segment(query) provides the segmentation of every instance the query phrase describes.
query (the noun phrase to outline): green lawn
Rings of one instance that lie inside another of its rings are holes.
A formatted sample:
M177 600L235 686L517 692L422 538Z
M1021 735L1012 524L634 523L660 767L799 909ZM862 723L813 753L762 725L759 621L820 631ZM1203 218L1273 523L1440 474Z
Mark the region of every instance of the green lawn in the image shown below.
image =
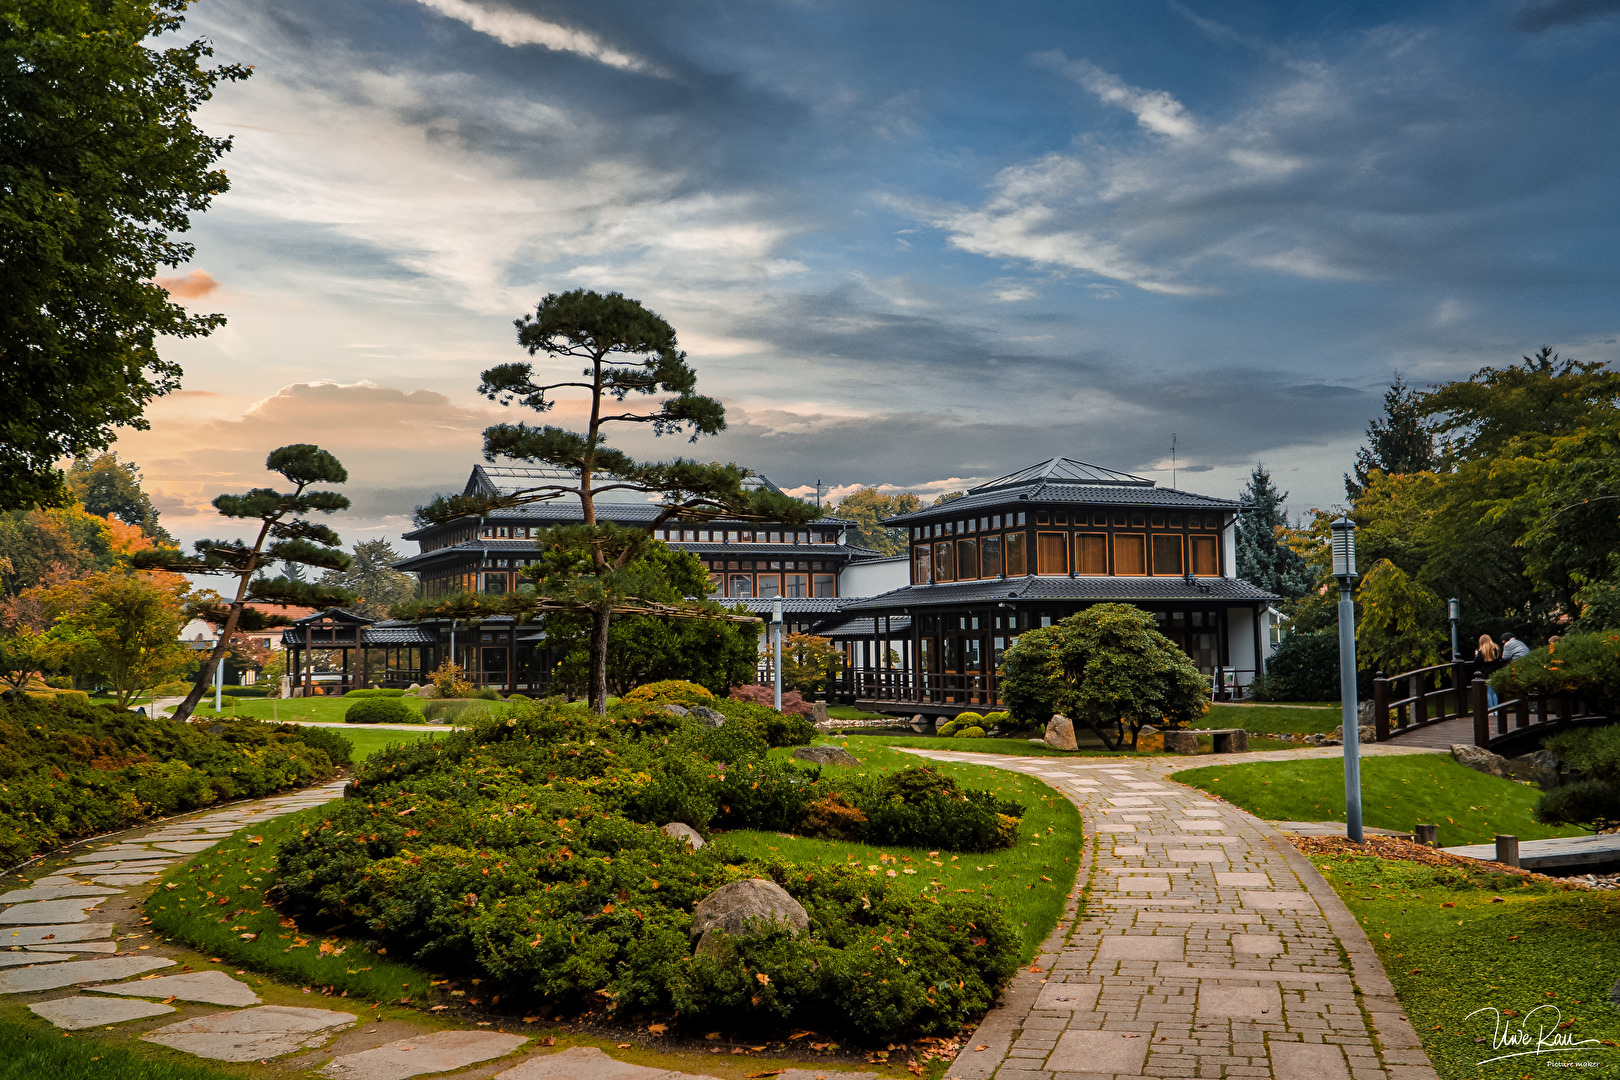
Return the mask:
M905 722L900 718L878 713L868 712L852 706L829 706L828 713L830 718L845 720L856 720L887 719L899 723Z
M1254 705L1213 704L1208 714L1193 726L1200 728L1242 728L1252 734L1296 733L1301 734L1321 733L1326 734L1333 732L1340 722L1340 712L1337 705L1330 708L1303 708Z
M1366 930L1435 1069L1444 1080L1512 1080L1543 1074L1561 1062L1596 1062L1596 1067L1566 1069L1575 1076L1620 1077L1620 1017L1609 1000L1610 988L1620 974L1620 893L1575 890L1477 869L1450 869L1368 856L1324 854L1312 859ZM1481 1064L1488 1059L1532 1048L1539 1028L1597 1042L1579 1049ZM1497 1013L1469 1013L1498 1009L1502 1023L1531 1034L1532 1045L1492 1049Z
M989 789L1026 806L1017 844L1000 852L955 855L918 848L889 847L796 837L772 832L740 830L722 834L720 840L747 856L780 859L801 866L860 864L873 876L892 877L893 884L943 898L959 892L977 892L997 899L1022 936L1024 961L1028 961L1058 921L1078 870L1083 839L1079 812L1068 799L1035 778L989 767L930 761L889 749L873 739L850 739L847 748L862 764L857 767L826 766L829 777L850 771L884 773L924 765L951 775L964 787Z
M234 708L227 705L218 715L213 712L213 698L211 693L200 702L195 716L233 715L263 720L295 721L304 720L326 723L342 723L347 709L360 698L321 697L280 699L242 698ZM400 699L420 717L422 700L407 696Z
M435 738L448 733L451 729L444 727L427 727L420 732L391 729L379 729L358 725L349 725L338 732L353 745L352 760L357 765L376 752L391 744L400 744L424 738Z
M86 1031L68 1036L34 1017L35 1023L0 1021L0 1080L38 1080L41 1076L57 1080L101 1080L233 1080L246 1074L157 1056L175 1052L155 1049L147 1054L93 1041L100 1032Z
M1441 847L1490 842L1497 833L1515 835L1524 840L1584 834L1579 828L1541 826L1534 819L1533 808L1541 793L1537 788L1467 769L1441 753L1365 758L1361 762L1363 821L1368 826L1408 831L1417 823L1437 823ZM1203 789L1267 820L1345 821L1343 762L1341 757L1268 763L1262 762L1211 766L1175 772L1171 779Z

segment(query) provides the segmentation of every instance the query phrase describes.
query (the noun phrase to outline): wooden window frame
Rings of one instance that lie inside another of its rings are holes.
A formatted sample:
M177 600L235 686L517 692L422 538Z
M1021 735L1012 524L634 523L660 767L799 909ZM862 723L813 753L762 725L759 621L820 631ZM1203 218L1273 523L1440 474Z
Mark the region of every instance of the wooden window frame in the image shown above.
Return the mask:
M956 580L977 580L980 575L978 538L957 539L954 555L956 576ZM964 549L971 549L972 559L971 574L964 572L964 566L963 557Z
M1069 571L1069 536L1068 532L1048 531L1036 531L1036 575L1041 576L1066 576ZM1062 554L1063 567L1059 570L1049 571L1043 565L1043 538L1052 538L1057 542L1051 546Z
M1116 532L1111 534L1111 563L1114 576L1150 576L1148 563L1149 555L1148 534L1144 532ZM1142 544L1141 571L1129 571L1122 569L1122 561L1119 550L1121 540L1136 540Z
M1004 534L1003 560L1008 578L1026 576L1029 571L1029 555L1028 533L1021 530ZM1018 549L1019 567L1014 572L1012 556L1015 545Z
M1077 574L1088 576L1108 576L1111 572L1110 547L1107 533L1074 533L1073 565ZM1103 567L1101 571L1092 571L1083 568L1082 551L1082 541L1095 540L1101 542Z
M1179 533L1158 532L1150 534L1149 549L1152 576L1184 576L1188 565L1186 538ZM1159 569L1156 549L1160 543L1174 541L1179 552L1179 568L1173 571Z
M1196 559L1192 560L1193 574L1197 577L1221 577L1220 542L1218 535L1201 535L1189 538L1189 552L1196 550L1197 546L1207 544L1212 552L1212 569L1208 571L1201 571L1196 568Z

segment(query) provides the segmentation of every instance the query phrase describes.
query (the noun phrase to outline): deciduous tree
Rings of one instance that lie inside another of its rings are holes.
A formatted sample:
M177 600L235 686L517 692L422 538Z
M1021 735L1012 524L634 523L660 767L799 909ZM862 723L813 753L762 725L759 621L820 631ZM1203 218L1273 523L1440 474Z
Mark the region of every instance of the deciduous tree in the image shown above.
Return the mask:
M57 461L105 449L118 426L145 428L142 412L150 399L178 387L180 368L158 354L157 339L205 336L224 322L222 315L190 314L152 280L160 266L178 266L192 258L193 246L174 237L228 185L224 172L212 166L230 146L230 138L209 136L193 123L192 114L220 82L245 78L250 70L240 65L207 66L212 50L203 39L170 45L160 39L179 30L188 0L13 0L0 15L0 210L0 402L0 510L61 504L69 494Z
M57 665L73 672L76 684L90 679L105 679L115 692L118 707L125 708L134 696L184 672L192 664L192 654L178 639L185 620L182 595L186 587L151 581L141 574L115 569L72 581L50 591L49 605L57 614L55 623L44 637L44 646Z
M135 464L120 461L114 452L106 452L88 460L82 458L74 461L66 473L68 487L86 512L96 516L109 517L138 528L150 540L171 546L176 542L158 522L158 512L141 485L141 472Z
M836 505L837 516L856 522L856 527L847 531L849 543L888 555L904 554L908 549L909 541L905 530L884 527L881 523L884 519L921 509L921 500L917 495L910 493L884 494L874 487L860 488L846 496Z

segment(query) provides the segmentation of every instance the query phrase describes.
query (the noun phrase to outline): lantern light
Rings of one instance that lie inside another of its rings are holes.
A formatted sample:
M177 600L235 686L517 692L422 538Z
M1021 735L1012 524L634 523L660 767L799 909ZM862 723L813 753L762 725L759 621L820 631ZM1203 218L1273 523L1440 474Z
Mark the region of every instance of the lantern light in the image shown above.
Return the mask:
M1354 534L1357 526L1347 517L1342 517L1331 524L1332 536L1331 548L1332 556L1332 574L1344 584L1357 576L1355 556L1355 543Z

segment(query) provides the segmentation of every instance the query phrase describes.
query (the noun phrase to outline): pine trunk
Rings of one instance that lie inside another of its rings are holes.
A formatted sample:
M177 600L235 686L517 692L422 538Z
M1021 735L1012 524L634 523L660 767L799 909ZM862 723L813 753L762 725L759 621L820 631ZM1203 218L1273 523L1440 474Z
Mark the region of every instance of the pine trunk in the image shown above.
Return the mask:
M590 671L589 702L591 710L600 715L606 714L608 637L612 611L600 608L592 613L592 633L590 655Z

